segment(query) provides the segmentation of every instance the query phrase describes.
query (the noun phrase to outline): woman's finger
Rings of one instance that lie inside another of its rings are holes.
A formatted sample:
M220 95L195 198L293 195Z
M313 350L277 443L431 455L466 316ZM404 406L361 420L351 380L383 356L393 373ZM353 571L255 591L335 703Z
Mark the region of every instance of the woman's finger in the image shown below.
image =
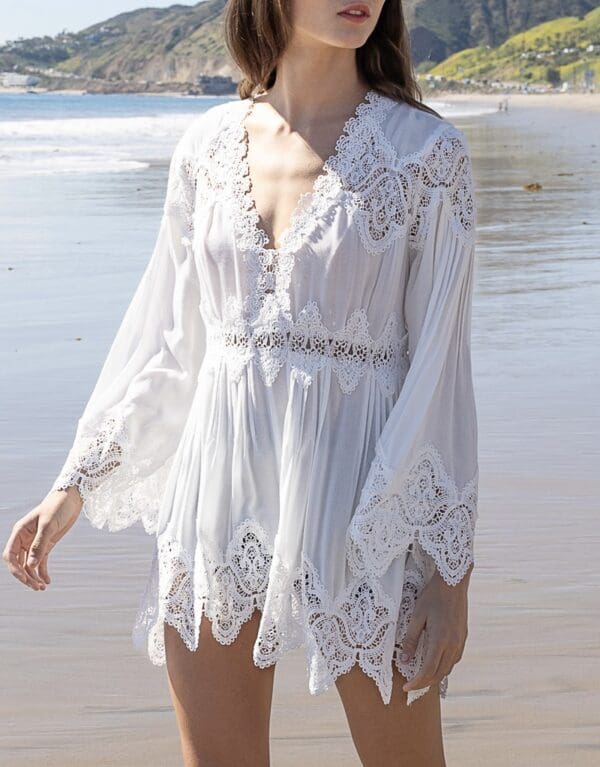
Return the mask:
M27 576L23 571L21 563L16 552L4 550L3 557L8 569L11 574L23 583L27 583Z
M39 570L39 564L33 563L31 561L31 546L29 550L25 550L24 555L23 567L26 573L42 586L45 588L46 584ZM42 561L46 558L46 553L44 553L42 557Z
M35 580L31 576L26 573L16 551L11 550L7 554L5 558L8 568L12 575L24 584L35 590L39 590L39 586Z
M444 651L444 647L441 642L437 640L433 640L428 642L428 647L423 664L417 675L403 685L403 690L407 692L427 686L429 680L432 676L433 672L437 669L442 655Z
M13 527L10 535L3 551L3 558L7 565L11 564L22 570L22 550L33 538L34 531L31 530L26 520L19 520Z
M35 535L33 540L29 548L27 559L27 565L35 570L48 550L51 542L51 526L47 521L38 518Z
M50 584L51 580L48 571L47 564L48 562L49 550L44 556L39 566L38 570L41 576L46 584Z
M41 576L38 573L36 568L28 563L27 552L26 552L24 564L23 566L25 571L42 589L45 588L45 583Z
M402 648L401 661L407 661L414 656L420 636L425 627L426 619L425 612L415 608L410 620L404 637L402 641Z
M41 583L34 571L33 573L27 563L28 549L22 545L20 554L21 566L24 573L28 579L28 585L34 585L36 590L41 590Z
M456 654L454 650L448 647L443 653L437 668L432 675L431 685L435 683L439 684L442 678L450 673L455 663Z
M14 545L18 546L18 563L23 575L28 579L25 582L29 585L36 584L38 589L40 588L42 582L32 570L27 561L29 549L28 545L23 543L23 536L21 536L15 543Z

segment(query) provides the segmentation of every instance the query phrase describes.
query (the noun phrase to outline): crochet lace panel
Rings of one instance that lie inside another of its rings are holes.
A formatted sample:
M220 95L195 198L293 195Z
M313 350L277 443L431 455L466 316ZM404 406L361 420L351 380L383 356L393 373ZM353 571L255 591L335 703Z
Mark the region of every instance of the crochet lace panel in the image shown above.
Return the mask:
M299 311L295 320L279 314L269 322L257 326L247 320L240 301L233 295L226 301L223 323L210 325L207 330L206 364L212 367L224 360L232 380L239 380L247 364L252 361L257 366L265 385L272 385L284 365L288 365L292 380L298 380L304 388L310 386L319 371L328 368L335 374L343 394L351 394L366 374L372 374L384 395L397 394L409 369L408 336L397 313L390 313L378 338L371 337L366 311L361 308L354 310L342 328L332 333L324 324L317 302L311 300Z
M351 212L367 254L381 254L400 236L406 237L412 250L422 248L434 219L438 204L443 203L456 237L469 244L473 239L475 230L474 188L470 155L463 132L450 123L442 120L422 149L402 156L382 131L381 122L396 101L371 89L346 123L333 153L326 161L311 190L301 195L277 248L266 247L270 240L258 222L260 218L251 195L251 181L247 156L248 147L245 120L253 105L252 99L209 140L195 167L199 208L217 198L225 204L232 220L237 246L246 261L250 286L244 300L244 310L249 321L267 321L280 313L290 317L289 286L295 258L333 206L341 203Z
M408 235L412 250L418 250L423 248L435 219L431 214L440 202L446 207L448 218L456 238L466 246L474 243L476 227L476 214L474 180L470 153L463 133L452 124L442 124L435 132L425 148L416 154L398 159L397 170L410 194L411 204L411 220Z
M195 552L188 551L176 540L164 534L158 537L152 568L131 635L135 646L145 651L155 665L165 664L164 622L174 627L190 651L198 649L200 618L204 614L211 622L212 635L222 644L232 644L256 608L262 613L253 652L254 664L263 668L274 664L285 652L305 646L310 693L319 694L328 689L339 675L346 672L356 664L374 680L385 704L392 698L393 663L408 680L421 669L427 648L428 634L422 631L414 656L407 662L401 661L402 645L417 598L431 576L431 567L417 547L407 556L402 594L398 601L385 592L378 574L365 571L350 578L345 588L334 597L326 590L313 563L303 554L300 566L289 568L274 549L274 539L257 521L247 518L238 525L225 552L205 540L199 541ZM431 688L425 687L407 694L408 705ZM440 696L446 697L447 676L440 681Z
M442 121L421 150L401 157L382 131L381 123L395 101L371 89L345 124L332 155L326 161L311 190L302 194L281 237L281 246L272 249L251 195L246 119L254 103L252 99L211 138L193 170L198 197L198 213L215 198L223 201L231 215L237 247L245 260L247 286L245 297L228 296L221 321L208 327L209 354L213 362L223 358L236 381L250 361L257 365L266 385L271 385L286 362L291 364L293 377L309 386L318 370L331 366L344 393L352 393L366 371L374 371L383 392L396 392L407 367L405 327L400 333L399 318L391 314L378 340L371 337L365 310L357 306L342 329L333 334L323 325L316 301L310 301L293 316L290 307L290 283L296 257L332 206L340 201L352 213L367 255L380 254L400 236L405 236L413 253L425 244L437 202L446 206L455 235L467 242L474 237L475 215L470 157L463 133L449 123Z
M404 551L413 541L417 541L425 552L431 556L439 573L449 585L456 585L464 576L474 561L474 533L477 515L478 470L460 491L446 469L442 456L434 444L426 443L402 478L399 492L390 492L387 484L395 472L385 466L380 456L375 456L361 495L361 501L348 529L348 563L355 574L367 572L381 574L386 571L392 560Z
M181 222L182 228L182 242L187 245L193 241L194 231L194 219L199 180L197 159L189 154L187 149L180 143L176 147L171 160L163 209L163 213Z

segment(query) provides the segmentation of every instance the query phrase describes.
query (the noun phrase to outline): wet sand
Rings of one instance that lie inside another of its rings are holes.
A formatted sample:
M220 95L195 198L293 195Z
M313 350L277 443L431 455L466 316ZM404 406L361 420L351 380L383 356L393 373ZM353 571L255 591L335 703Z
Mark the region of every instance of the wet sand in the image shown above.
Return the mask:
M473 363L480 429L480 501L475 570L471 578L468 644L463 658L453 671L442 707L448 767L593 767L600 757L600 654L598 609L600 526L599 356L600 326L600 161L594 115L541 102L525 110L513 95L509 112L457 119L472 147L479 201L478 264L473 313ZM54 552L49 566L53 583L45 593L28 591L5 572L0 576L2 673L0 763L18 767L45 764L49 767L174 767L180 764L179 743L164 670L154 667L131 647L130 632L150 561L151 540L139 528L112 534L94 531L83 518ZM86 345L73 352L72 336L107 341L113 330L98 326L103 292L111 282L109 273L90 286L76 241L82 240L86 250L112 247L114 238L141 253L154 239L144 220L111 218L102 206L116 194L111 187L97 203L103 212L102 232L87 231L88 218L53 236L38 207L18 209L18 225L24 233L32 220L39 229L18 241L5 226L0 245L19 268L1 277L2 401L0 455L0 535L4 544L13 521L44 496L70 442L81 399L96 375L98 358ZM278 665L272 723L272 766L359 767L335 688L316 698L308 694L301 649ZM42 259L52 241L73 249L50 265ZM533 180L543 184L541 192L526 193L521 186ZM23 190L13 184L0 195L0 203Z
M588 92L517 93L506 91L492 94L458 93L451 92L436 94L436 100L438 98L459 104L474 103L472 102L483 103L496 107L499 101L508 98L509 102L509 110L511 105L517 108L529 107L560 108L567 110L587 111L593 113L600 111L600 93Z

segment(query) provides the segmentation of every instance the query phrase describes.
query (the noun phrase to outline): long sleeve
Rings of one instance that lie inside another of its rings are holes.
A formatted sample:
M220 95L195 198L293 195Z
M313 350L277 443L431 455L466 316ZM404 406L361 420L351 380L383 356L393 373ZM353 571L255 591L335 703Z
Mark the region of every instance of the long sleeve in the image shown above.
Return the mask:
M375 453L361 496L358 509L349 531L349 561L354 570L383 574L394 558L418 544L448 584L456 585L474 561L474 533L477 511L478 460L477 455L477 418L471 370L470 332L475 249L475 221L474 188L470 155L462 132L451 125L440 136L424 160L415 187L415 247L411 250L405 290L404 315L409 338L410 366L402 388L376 444Z
M191 170L193 159L192 125L180 139L172 155L162 216L153 251L115 336L90 397L78 422L75 437L64 464L51 489L56 490L76 485L84 501L82 510L94 527L121 530L140 520L148 533L154 532L163 487L194 395L201 359L201 335L200 294L192 247L195 186Z

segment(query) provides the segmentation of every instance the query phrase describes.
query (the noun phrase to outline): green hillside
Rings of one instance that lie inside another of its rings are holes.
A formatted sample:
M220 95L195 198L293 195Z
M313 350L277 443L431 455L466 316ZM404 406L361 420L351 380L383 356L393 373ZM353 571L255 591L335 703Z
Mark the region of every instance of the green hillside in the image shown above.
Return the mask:
M418 65L424 62L440 62L455 52L479 45L496 47L515 34L547 21L568 15L581 16L598 6L598 0L403 0L403 6L411 34L413 60Z
M65 62L59 65L59 70L106 78L112 77L179 81L192 80L200 71L215 74L231 74L232 70L223 41L222 13L227 0L209 0L190 7L177 5L161 9L143 9L119 15L108 21L88 28L77 36L82 45Z
M513 81L536 83L548 82L548 70L556 70L562 82L581 77L585 68L595 72L595 79L600 82L600 6L581 17L566 16L541 24L513 36L497 47L476 46L456 53L441 63L429 70L428 74L456 80L463 79Z
M84 87L90 90L158 90L157 86L190 90L205 76L238 79L239 73L227 53L223 38L223 11L227 0L207 0L192 6L175 5L165 8L144 8L119 15L75 33L66 32L57 36L14 41L0 48L0 71L15 71L40 75L44 84L53 87ZM215 83L231 91L231 83Z

